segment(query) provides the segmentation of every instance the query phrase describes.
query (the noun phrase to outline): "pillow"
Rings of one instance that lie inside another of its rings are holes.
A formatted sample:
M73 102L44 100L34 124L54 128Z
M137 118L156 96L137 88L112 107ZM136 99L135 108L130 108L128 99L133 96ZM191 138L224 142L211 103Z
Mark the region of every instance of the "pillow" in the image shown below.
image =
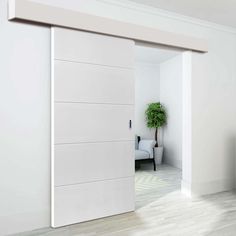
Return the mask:
M150 154L150 158L153 158L153 149L156 143L155 140L141 140L139 143L139 148L137 149L142 150L148 152Z

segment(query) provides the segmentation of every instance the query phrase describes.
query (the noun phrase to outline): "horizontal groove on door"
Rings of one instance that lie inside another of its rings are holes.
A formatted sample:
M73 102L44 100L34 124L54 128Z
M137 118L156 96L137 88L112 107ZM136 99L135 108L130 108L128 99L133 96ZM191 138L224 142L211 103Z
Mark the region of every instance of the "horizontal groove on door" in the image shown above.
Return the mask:
M78 185L93 183L99 182L110 181L120 179L125 179L135 177L135 175L126 175L128 176L120 177L116 178L115 176L115 178L111 178L98 180L89 181L85 182L80 182L82 183L79 182L68 184L55 185L54 187L57 188L69 186Z
M79 64L75 64L66 62L56 62L54 68L54 74L55 78L54 85L55 89L54 96L55 96L54 100L57 101L70 102L99 103L130 104L134 104L134 74L132 70L126 70L119 68L106 68L99 66Z
M55 27L54 30L54 58L64 60L81 62L105 65L124 67L128 67L133 68L134 64L134 50L130 50L134 47L134 41L130 40L113 37L109 36L101 35L80 31L62 28Z
M111 140L95 141L83 141L79 142L67 143L56 143L53 145L57 146L70 145L84 144L89 143L103 143L118 142L125 142L134 141L134 136L132 139L128 139L116 140Z
M60 104L56 103L54 107L55 113L55 129L54 133L55 137L55 144L62 143L69 143L90 142L112 140L133 140L133 130L129 128L129 120L133 120L133 107L108 105L82 104L76 104L72 103ZM119 120L119 122L114 124L114 120Z
M94 219L127 212L134 210L134 177L127 177L129 178L116 179L82 184L76 185L71 185L58 187L54 187L55 196L54 205L55 212L54 216L53 225L55 227L70 224L82 222Z
M84 183L118 178L122 178L134 175L134 141L130 141L126 142L122 141L123 142L95 143L84 143L84 144L55 146L55 161L54 159L55 170L54 174L55 186Z
M80 61L75 61L63 59L54 58L55 62L58 62L56 61L61 62L59 61L63 62L74 63L88 65L98 66L103 67L107 67L121 69L129 70L133 70L133 67L118 66L114 65L104 64L100 64L88 62Z
M65 103L69 103L82 104L89 104L87 105L91 104L104 105L112 105L117 106L115 105L120 106L132 106L135 104L130 104L114 103L108 103L107 101L107 103L91 102L85 102L69 101L62 101L56 100L58 101L54 101L54 103L58 103L58 104L62 103L61 104Z

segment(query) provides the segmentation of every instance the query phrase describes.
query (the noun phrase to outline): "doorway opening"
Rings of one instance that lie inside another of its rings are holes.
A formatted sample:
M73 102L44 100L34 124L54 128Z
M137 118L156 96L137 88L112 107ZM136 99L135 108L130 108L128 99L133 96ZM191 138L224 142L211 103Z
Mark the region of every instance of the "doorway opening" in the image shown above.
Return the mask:
M186 147L185 139L186 133L184 121L185 117L186 105L184 102L185 93L183 84L186 79L186 53L190 53L181 50L158 46L153 46L142 44L136 44L135 47L135 180L136 202L136 209L144 207L155 201L157 199L171 193L181 191L182 171L187 172L182 169L188 166L183 164L184 161L183 154ZM156 130L158 130L157 140L155 136L156 127L151 128L156 122L162 126ZM157 115L149 115L156 110Z

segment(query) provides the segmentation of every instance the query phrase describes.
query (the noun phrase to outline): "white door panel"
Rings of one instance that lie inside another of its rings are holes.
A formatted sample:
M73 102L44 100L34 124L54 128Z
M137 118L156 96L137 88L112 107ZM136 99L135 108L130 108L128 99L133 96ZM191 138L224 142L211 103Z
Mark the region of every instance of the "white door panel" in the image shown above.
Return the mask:
M112 37L91 33L74 30L59 28L54 28L54 35L55 39L54 48L54 59L73 61L80 62L111 66L133 68L134 62L134 51L130 50L134 45L134 41L130 40Z
M134 138L132 129L129 128L129 120L133 120L133 112L134 114L133 106L127 105L115 105L93 104L67 103L55 103L55 144L66 143L92 142L111 141L134 140Z
M57 227L122 213L134 210L134 133L129 121L134 119L134 74L133 70L134 58L134 41L74 30L59 28L52 28L52 137L52 149L51 166L52 170L51 187L51 219L53 227Z
M55 101L69 101L78 102L101 103L126 104L134 104L134 87L133 70L129 69L110 67L87 64L62 61L55 61Z
M130 178L125 178L110 180L81 184L75 185L71 185L59 187L55 187L55 199L54 203L55 215L55 219L52 223L54 227L77 223L108 216L133 211L134 207L134 177L128 177Z
M122 141L122 142L89 143L66 145L55 145L55 157L56 155L55 164L55 186L57 186L82 183L95 181L125 177L133 176L134 172L134 142L130 141L126 142Z

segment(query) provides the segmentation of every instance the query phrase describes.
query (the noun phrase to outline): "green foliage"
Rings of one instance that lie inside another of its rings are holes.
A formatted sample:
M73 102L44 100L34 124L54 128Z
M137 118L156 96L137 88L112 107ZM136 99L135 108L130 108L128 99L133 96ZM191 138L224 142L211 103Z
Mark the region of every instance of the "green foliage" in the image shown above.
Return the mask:
M165 109L160 102L156 103L153 103L149 104L147 109L145 113L146 115L147 126L150 128L157 128L161 127L166 124L167 118L166 112Z

